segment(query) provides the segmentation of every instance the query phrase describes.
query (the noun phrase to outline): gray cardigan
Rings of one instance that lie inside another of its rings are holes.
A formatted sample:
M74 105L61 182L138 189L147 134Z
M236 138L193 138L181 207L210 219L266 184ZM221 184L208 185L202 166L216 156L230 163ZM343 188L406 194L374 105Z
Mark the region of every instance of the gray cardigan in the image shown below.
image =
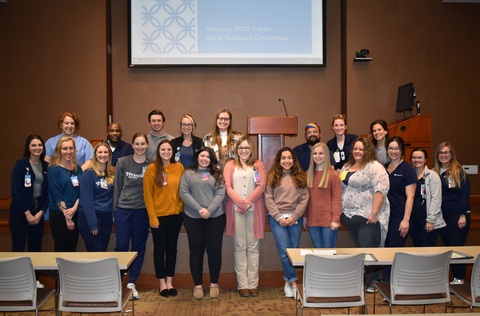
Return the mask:
M443 218L441 209L442 199L442 188L440 176L434 171L429 169L425 165L424 174L425 180L426 198L427 222L434 223L434 229L441 228L447 226Z

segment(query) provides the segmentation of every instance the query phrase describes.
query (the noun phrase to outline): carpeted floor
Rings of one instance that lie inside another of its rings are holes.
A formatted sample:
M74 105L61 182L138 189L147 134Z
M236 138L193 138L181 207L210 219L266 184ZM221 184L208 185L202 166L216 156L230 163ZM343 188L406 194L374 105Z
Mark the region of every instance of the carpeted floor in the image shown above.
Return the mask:
M192 290L186 289L180 289L177 297L167 298L161 297L156 290L140 291L140 299L135 302L135 314L139 316L151 316L155 315L170 316L212 316L216 315L220 316L267 315L295 315L295 299L284 297L283 288L261 288L259 297L240 298L236 289L221 289L220 299L209 299L208 294L208 289L205 290L206 295L204 299L199 301L192 299ZM347 309L314 309L310 308L304 310L304 315L347 314ZM401 307L395 306L394 314L410 314L423 313L423 306ZM377 294L377 314L389 314L388 305L383 302L381 296ZM54 316L54 301L51 299L42 309L39 315ZM426 313L444 313L444 305L427 306ZM368 313L373 313L373 294L367 294ZM455 306L465 306L453 295ZM25 316L33 313L6 313L10 315ZM359 314L359 308L351 308L350 314ZM456 312L469 313L469 309L456 309ZM63 315L72 315L67 312ZM451 307L447 311L451 313ZM42 311L49 308L49 311Z

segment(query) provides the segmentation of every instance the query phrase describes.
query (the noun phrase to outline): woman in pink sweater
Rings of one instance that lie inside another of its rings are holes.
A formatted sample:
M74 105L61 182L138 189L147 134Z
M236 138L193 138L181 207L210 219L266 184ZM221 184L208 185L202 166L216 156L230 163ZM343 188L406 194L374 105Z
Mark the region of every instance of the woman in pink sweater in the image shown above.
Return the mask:
M307 210L304 214L304 226L307 227L314 247L317 248L335 248L338 234L338 229L340 226L341 204L342 188L341 181L338 173L331 168L330 157L330 153L328 147L325 143L318 143L313 146L312 151L309 168L307 171L307 184L309 191L310 197Z

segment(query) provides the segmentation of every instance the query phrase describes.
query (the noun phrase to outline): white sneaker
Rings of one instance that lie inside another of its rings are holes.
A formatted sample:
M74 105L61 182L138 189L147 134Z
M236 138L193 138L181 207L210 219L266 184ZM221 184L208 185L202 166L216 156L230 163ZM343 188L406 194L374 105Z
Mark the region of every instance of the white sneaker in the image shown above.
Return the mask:
M133 300L137 300L139 299L139 295L137 289L136 291L135 284L133 283L128 283L126 287L129 289L132 289L132 298Z
M44 284L43 284L39 281L38 280L36 281L37 287L38 288L45 288Z
M297 286L292 286L293 296L294 299L297 300Z
M288 297L294 297L294 293L292 287L290 283L286 283L284 287L285 296Z
M454 280L449 283L453 285L458 284L464 284L464 279L460 279L454 278Z

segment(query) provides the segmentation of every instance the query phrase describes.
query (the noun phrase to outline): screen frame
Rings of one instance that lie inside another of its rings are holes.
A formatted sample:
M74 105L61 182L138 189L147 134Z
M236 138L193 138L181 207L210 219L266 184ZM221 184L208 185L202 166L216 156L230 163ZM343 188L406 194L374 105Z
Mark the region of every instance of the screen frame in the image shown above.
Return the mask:
M398 87L397 98L396 111L397 113L410 112L413 110L414 94L414 86L413 82L411 82ZM408 101L406 95L408 92Z
M314 1L321 1L322 13L322 23L320 23L322 28L320 33L322 37L321 41L322 43L322 62L313 64L305 63L300 63L296 64L290 63L267 63L269 62L261 63L190 63L186 64L182 63L176 64L169 63L163 64L159 63L143 64L134 63L132 53L132 0L128 0L128 9L127 13L128 25L128 55L128 60L127 62L128 68L174 68L181 67L185 68L192 67L200 68L205 67L205 68L216 67L327 67L326 44L326 0L311 0ZM270 58L264 58L264 60L273 60Z

